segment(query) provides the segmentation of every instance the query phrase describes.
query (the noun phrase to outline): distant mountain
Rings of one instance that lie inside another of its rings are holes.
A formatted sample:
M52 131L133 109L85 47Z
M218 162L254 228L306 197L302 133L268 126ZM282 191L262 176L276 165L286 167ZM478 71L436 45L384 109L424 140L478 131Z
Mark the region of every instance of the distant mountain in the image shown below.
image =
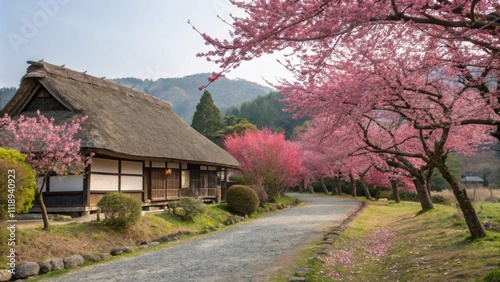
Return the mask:
M155 80L132 78L125 78L111 79L111 81L133 88L139 91L153 95L158 98L172 103L176 114L190 124L197 104L203 92L198 90L198 86L207 84L207 78L211 75L208 73L202 73L178 78L164 78ZM234 79L222 78L210 85L207 89L211 94L216 105L219 109L239 106L246 101L250 101L259 96L263 96L273 91L273 89L248 81L241 79Z
M198 86L207 84L207 78L211 75L208 73L201 73L178 78L164 78L155 80L132 78L133 77L124 78L110 79L110 81L116 82L142 92L150 94L158 98L172 103L174 108L174 112L184 120L190 124L197 104L203 92L198 90ZM210 92L215 103L219 109L239 106L246 101L250 101L259 96L265 96L274 89L241 79L235 79L221 78L206 88ZM5 88L0 88L0 109L11 99L17 88Z
M0 109L2 109L11 98L12 98L16 91L16 88L14 87L2 87L4 88L0 88Z

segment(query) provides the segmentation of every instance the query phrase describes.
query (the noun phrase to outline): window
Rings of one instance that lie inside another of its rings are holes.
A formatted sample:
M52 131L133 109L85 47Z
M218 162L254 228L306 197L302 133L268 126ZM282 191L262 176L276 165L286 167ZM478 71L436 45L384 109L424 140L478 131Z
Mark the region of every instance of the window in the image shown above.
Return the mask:
M143 162L137 161L129 161L113 159L97 158L93 158L90 168L90 190L95 191L139 191L143 190Z
M51 176L50 179L50 189L49 187L50 192L73 192L77 191L79 192L83 191L83 187L84 179L83 175L68 175L63 177L59 176Z

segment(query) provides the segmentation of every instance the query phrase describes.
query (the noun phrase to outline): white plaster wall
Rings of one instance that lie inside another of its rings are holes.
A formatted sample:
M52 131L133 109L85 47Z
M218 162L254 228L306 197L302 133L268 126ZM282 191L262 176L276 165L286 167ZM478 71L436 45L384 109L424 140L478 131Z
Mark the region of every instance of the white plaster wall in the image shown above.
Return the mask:
M58 176L54 176L50 177L50 192L54 192L83 191L84 186L83 183L83 175L67 175L69 176L62 177Z

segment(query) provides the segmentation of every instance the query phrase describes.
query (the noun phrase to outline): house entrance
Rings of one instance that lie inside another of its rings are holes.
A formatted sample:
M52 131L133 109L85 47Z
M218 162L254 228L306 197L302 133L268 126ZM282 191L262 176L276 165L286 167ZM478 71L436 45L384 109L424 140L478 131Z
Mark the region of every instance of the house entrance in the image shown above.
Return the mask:
M159 200L176 199L179 197L180 181L180 169L174 169L153 168L151 171L151 200Z

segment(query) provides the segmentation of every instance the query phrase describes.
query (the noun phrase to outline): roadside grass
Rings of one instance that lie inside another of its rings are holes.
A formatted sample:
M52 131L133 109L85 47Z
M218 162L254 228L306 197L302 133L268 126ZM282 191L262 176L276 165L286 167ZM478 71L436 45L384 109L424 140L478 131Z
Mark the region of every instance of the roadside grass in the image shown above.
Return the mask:
M16 263L27 261L39 261L55 257L63 258L75 254L94 254L107 253L116 246L135 246L142 242L149 242L157 238L180 231L190 231L192 235L182 237L185 238L193 237L197 234L206 233L227 227L226 222L229 218L234 216L230 211L227 204L212 204L207 207L206 212L195 217L192 222L186 222L170 213L165 212L151 213L142 216L136 225L125 231L120 231L95 221L78 223L74 222L57 225L53 224L49 232L43 231L41 226L36 228L17 228L16 233ZM7 244L9 234L3 225L0 231L0 240L5 243L0 244L0 269L7 269L7 255L10 248ZM251 216L251 219L260 217L279 208L265 208ZM128 254L120 255L120 258L142 252L157 249L171 245L170 241L169 243ZM279 200L284 203L284 207L294 203L296 199L286 196ZM53 274L66 273L66 269ZM268 203L267 207L276 203Z
M434 210L419 214L420 204L412 202L403 202L399 204L392 202L369 201L366 209L355 218L343 232L334 240L332 245L325 247L319 245L304 252L298 258L298 267L309 267L310 271L305 276L307 281L482 281L481 278L494 269L500 269L500 233L487 230L487 237L472 241L460 211L457 207L436 204ZM488 220L498 226L500 225L500 203L475 203L481 222ZM273 281L288 281L289 275L281 274L273 277ZM317 254L318 249L328 254Z

